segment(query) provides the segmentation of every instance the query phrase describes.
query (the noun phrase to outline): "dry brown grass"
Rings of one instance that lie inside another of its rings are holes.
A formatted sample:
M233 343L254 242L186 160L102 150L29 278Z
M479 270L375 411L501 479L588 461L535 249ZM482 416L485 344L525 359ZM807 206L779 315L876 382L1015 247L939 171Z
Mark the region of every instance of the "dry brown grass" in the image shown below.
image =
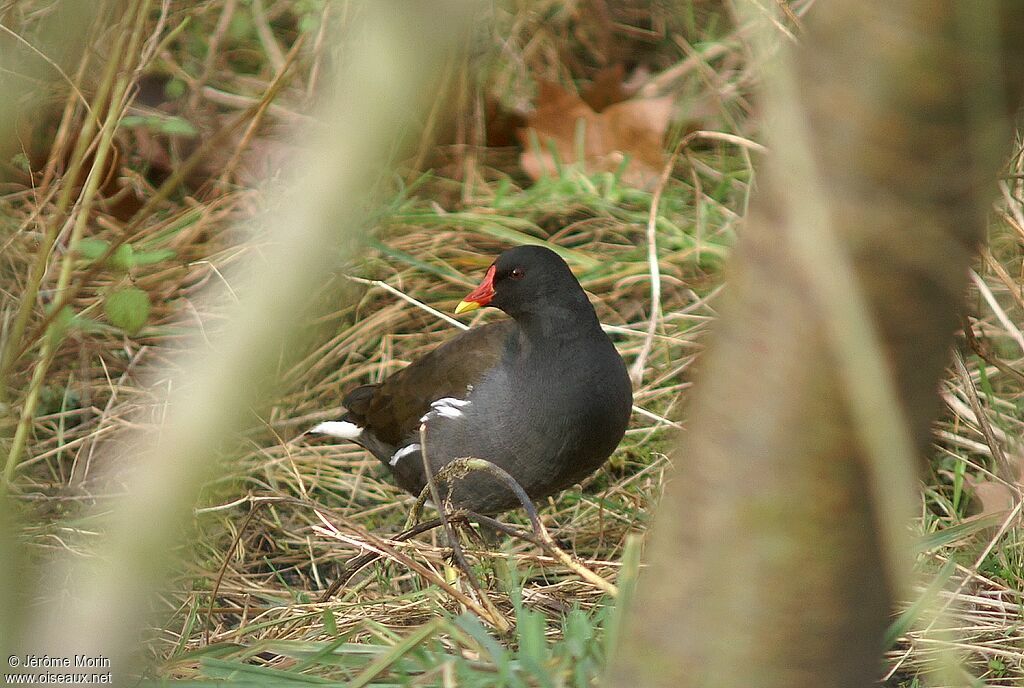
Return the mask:
M501 248L529 237L570 249L578 274L627 361L632 363L648 340L650 290L646 219L651 196L621 188L610 194L570 170L558 183L529 187L509 150L481 148L480 109L475 101L452 122L430 122L437 131L452 129L451 144L415 154L438 171L403 191L383 189L364 260L338 269L308 301L322 306L304 327L302 352L280 367L280 393L257 412L200 498L174 577L155 602L152 635L144 641L158 677L211 677L219 669L203 657L350 679L432 620L430 646L487 674L497 664L474 635L450 620L465 608L445 585L468 593L449 565L443 541L431 533L406 543L393 542L414 499L395 488L377 462L360 449L301 436L306 427L337 415L343 390L388 375L453 333L453 325L389 290L349 278L379 280L420 303L448 313ZM222 130L227 143L197 157L195 170L160 191L169 173L198 149L197 139L125 128L114 137L115 180L98 188L85 236L175 252L176 257L126 273L68 257L65 223L78 206L58 204L76 128L84 116L74 93L40 108L39 150L28 150L27 161L50 174L11 175L0 201L0 315L6 336L28 286L26 277L41 258L47 268L5 383L5 410L20 411L37 366L57 273L71 259L72 310L90 323L69 329L48 363L12 490L23 538L40 563L56 551L88 554L98 537L89 510L116 496L124 481L104 463L128 429L159 427L176 351L198 330L215 347L220 315L197 297L207 285L231 284L233 269L264 249L259 236L243 243L236 228L274 203L256 186L290 149L279 127L306 120L317 76L334 58L322 32L310 30L291 70L282 69L304 13L298 3L253 3L248 34L235 35L230 18L250 6L228 0L208 2L158 4L141 25L158 48L131 81L181 79L185 94L156 105L155 112L192 121L206 141ZM463 94L499 90L505 103L528 103L531 77L589 70L608 56L608 41L648 54L651 87L699 96L721 108L715 128L748 138L749 91L755 80L735 34L713 3L696 3L682 19L659 7L648 26L627 3L592 21L551 0L514 13L496 10L500 49L451 72ZM655 415L678 420L702 337L712 320L721 267L748 199L749 153L723 141L686 149L663 191L657 232L664 318L651 341L635 403ZM892 654L898 675L909 678L943 650L953 650L992 686L1023 685L1020 598L1024 570L1015 521L999 531L968 532L930 546L920 557L921 570L934 573L946 560L959 562L948 583L954 595L952 640L922 629L903 635ZM540 514L551 533L597 575L617 582L631 535L645 530L668 466L669 426L638 411L618 452L599 474L547 504ZM969 356L969 380L981 390L990 434L982 433L961 377L951 375L921 518L921 532L944 532L968 514L963 475L999 474L992 452L1019 455L1021 380ZM609 632L606 595L527 542L502 538L498 543L470 540L467 549L492 603L512 624L523 606L540 614L550 641L562 636L567 613L584 609L600 634ZM1024 370L1020 257L1024 234L1020 155L1010 169L992 228L993 261L977 266L1005 318L979 296L973 318L975 333L1009 369ZM130 282L150 295L154 309L145 327L131 338L105 321L101 303L110 290ZM316 602L347 560L370 548L382 549L386 561L366 567L330 604ZM303 662L338 637L350 651L333 663ZM31 37L37 15L7 11L4 24ZM456 665L442 656L420 680L440 682ZM54 251L40 258L40 238L50 226L62 230ZM71 70L68 75L91 98L98 85ZM135 104L126 113L149 117L155 109ZM379 671L403 672L399 654ZM4 435L13 434L13 415L4 414ZM525 527L525 517L513 513L506 521ZM210 51L201 56L190 41L202 41ZM686 479L684 456L676 479Z

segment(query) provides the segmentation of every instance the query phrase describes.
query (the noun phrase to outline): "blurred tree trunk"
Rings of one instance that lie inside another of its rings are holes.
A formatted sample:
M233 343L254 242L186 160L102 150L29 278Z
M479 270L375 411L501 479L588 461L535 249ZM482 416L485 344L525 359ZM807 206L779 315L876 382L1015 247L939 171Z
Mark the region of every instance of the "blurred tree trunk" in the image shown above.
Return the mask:
M813 8L795 62L795 81L821 199L774 163L758 180L759 189L729 273L716 333L704 360L689 427L651 537L648 570L644 572L609 677L609 686L817 687L870 685L877 680L894 587L878 518L904 519L905 514L883 514L870 480L871 465L840 378L821 307L792 241L799 203L826 206L833 235L848 256L878 334L915 450L924 451L967 280L967 268L983 232L997 172L1010 141L1006 125L1024 85L1024 2L959 3L952 0L834 0Z

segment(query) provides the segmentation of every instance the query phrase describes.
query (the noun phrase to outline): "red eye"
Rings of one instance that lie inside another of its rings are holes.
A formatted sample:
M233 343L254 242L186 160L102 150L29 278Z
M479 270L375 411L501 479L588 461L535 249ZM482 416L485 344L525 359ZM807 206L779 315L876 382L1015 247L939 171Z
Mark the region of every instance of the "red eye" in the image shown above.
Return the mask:
M524 277L526 272L521 268L517 267L512 269L510 275L512 279L520 279Z

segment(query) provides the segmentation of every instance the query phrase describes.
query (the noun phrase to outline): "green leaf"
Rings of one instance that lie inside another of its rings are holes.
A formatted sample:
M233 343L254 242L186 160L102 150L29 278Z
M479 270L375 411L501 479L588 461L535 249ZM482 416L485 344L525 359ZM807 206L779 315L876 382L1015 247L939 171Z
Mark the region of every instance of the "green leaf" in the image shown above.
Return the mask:
M367 240L368 245L376 249L390 258L404 262L426 272L436 274L443 277L450 278L463 282L468 280L472 282L472 278L468 278L445 265L429 263L418 259L410 254L394 248L372 237Z
M372 661L353 679L345 684L351 688L362 688L369 685L382 673L396 663L398 659L402 657L429 638L436 634L443 624L445 620L436 618L414 630L410 634L396 642L388 651Z
M53 346L57 345L63 340L67 333L72 327L74 323L75 315L73 309L69 306L64 306L52 321L48 329L47 333L51 340Z
M242 12L236 12L232 14L228 32L231 38L240 42L248 42L248 39L255 36L255 27L248 13Z
M612 656L618 644L625 621L626 610L629 609L636 587L640 564L641 538L636 534L630 534L626 539L621 558L621 566L617 581L620 593L608 620L605 625L605 657Z
M100 333L109 331L109 326L98 322L86 316L75 314L70 323L70 328L77 330L84 333Z
M477 617L466 612L456 618L456 624L471 637L490 658L498 671L500 677L503 681L502 686L512 682L512 671L509 654L501 645L484 627Z
M523 667L531 673L542 687L549 688L554 688L554 684L549 675L549 670L546 665L549 657L548 643L545 634L545 618L539 613L524 607L520 609L517 621L517 629L519 637L519 657Z
M168 80L164 87L164 92L167 97L172 100L178 99L184 95L186 91L187 85L182 79L173 78Z
M133 256L133 264L136 266L157 264L172 259L177 255L175 251L170 249L162 249L162 250L139 252L135 252Z
M567 617L564 624L563 633L564 641L572 656L578 660L583 658L587 654L591 641L594 636L594 631L590 620L584 612L577 608L572 610Z
M203 657L199 663L203 674L214 679L220 679L221 682L235 685L258 686L283 686L328 685L337 685L337 683L324 678L277 669L234 661L217 659L213 657Z
M126 272L136 265L136 262L133 245L126 243L119 245L110 260L110 264L114 267L126 271Z
M17 152L11 159L11 165L26 173L31 173L31 163L28 157L22 152Z
M192 137L197 135L198 131L193 124L183 118L176 116L130 115L121 119L121 126L125 128L145 128L162 134Z
M325 608L322 615L322 621L325 633L330 636L338 636L338 631L335 614L329 608Z
M150 313L151 307L150 300L146 292L136 287L127 287L114 292L108 295L104 304L104 310L110 323L121 329L126 333L131 335L139 331L146 322Z
M123 128L134 128L144 126L148 126L150 121L154 118L138 115L129 115L122 118L120 123Z
M188 121L180 117L174 116L161 119L159 130L164 134L192 137L198 135L198 130Z
M106 240L93 237L87 237L80 240L76 245L77 252L83 257L91 261L97 260L108 250L110 243Z
M318 16L311 14L306 14L301 17L300 18L298 26L301 33L311 33L319 29L320 23L320 19Z
M998 526L1005 516L1001 514L993 514L964 522L923 536L914 544L913 549L915 553L930 552L941 547L946 546L970 536L982 530Z
M885 649L891 649L899 638L907 633L913 626L924 610L934 603L939 594L956 569L957 562L951 558L942 568L918 599L916 600L891 623L885 634L884 645Z

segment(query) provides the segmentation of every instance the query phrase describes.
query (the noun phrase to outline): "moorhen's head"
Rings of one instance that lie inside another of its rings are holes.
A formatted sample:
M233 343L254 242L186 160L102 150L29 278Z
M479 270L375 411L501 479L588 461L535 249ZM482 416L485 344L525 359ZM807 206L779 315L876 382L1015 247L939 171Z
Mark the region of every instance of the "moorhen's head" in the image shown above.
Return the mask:
M497 307L514 318L525 314L542 312L549 309L570 308L590 308L586 295L564 260L553 251L543 246L524 245L504 251L488 269L481 284L461 301L454 312L460 314L485 306Z

